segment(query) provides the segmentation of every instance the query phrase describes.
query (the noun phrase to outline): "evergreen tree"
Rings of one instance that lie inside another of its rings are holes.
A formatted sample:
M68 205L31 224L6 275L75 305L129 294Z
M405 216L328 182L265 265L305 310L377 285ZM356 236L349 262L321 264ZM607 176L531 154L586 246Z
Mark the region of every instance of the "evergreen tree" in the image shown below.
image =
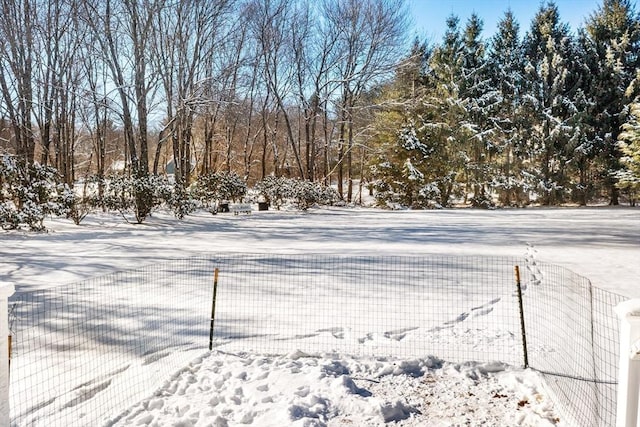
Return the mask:
M640 194L640 103L631 104L630 111L630 116L627 122L622 126L623 132L619 135L618 148L622 151L621 163L623 168L616 173L617 182L617 186L628 193L631 205L635 205L637 199Z
M401 61L396 71L396 75L392 85L387 85L387 89L392 86L396 96L402 100L416 100L423 96L426 80L429 59L432 53L426 42L422 42L416 38L413 43L409 55L405 59Z
M392 86L385 91L388 108L378 114L376 121L376 138L378 153L372 164L372 174L375 179L378 203L385 205L398 205L414 207L448 206L454 192L459 192L457 179L464 168L466 157L464 144L469 140L470 132L462 124L467 120L465 102L460 95L463 71L463 54L464 44L458 26L458 17L450 16L447 20L447 30L441 45L437 46L431 55L427 48L415 43L407 67L401 67Z
M471 201L474 206L486 207L493 204L489 186L490 181L493 174L490 162L497 146L493 137L493 127L491 123L491 117L496 106L496 94L490 84L488 62L486 56L486 45L481 36L483 23L476 14L472 14L465 27L463 37L460 94L465 110L465 119L461 126L469 136L465 146L466 158L465 175L467 186L465 190L465 198L472 190L473 194Z
M627 91L640 65L640 22L634 10L631 0L604 0L602 6L588 19L582 43L588 56L589 72L591 78L588 93L593 105L590 117L594 130L593 140L595 144L594 149L603 166L602 175L606 188L609 193L610 204L615 205L619 203L615 172L620 169L620 153L617 142L621 130L621 126L625 121L625 108L639 92L637 88Z
M466 126L461 126L467 119L466 113L467 109L461 92L462 88L465 44L458 26L459 20L457 16L452 15L447 18L447 28L442 44L435 49L429 63L428 84L428 95L426 96L425 111L421 118L422 124L419 128L418 134L421 141L426 141L433 152L439 154L432 156L438 163L436 168L438 172L436 182L443 205L448 206L452 195L461 195L463 188L459 187L460 173L464 168L468 160L464 145L469 139L470 133Z
M499 201L502 205L521 205L526 203L525 180L521 172L525 144L528 133L522 119L522 95L524 72L524 62L522 44L519 37L519 25L512 12L508 10L498 24L497 33L492 40L488 56L490 81L490 86L493 88L497 104L491 117L495 138L498 144L496 148L500 155L493 180L493 186L498 191Z
M525 86L526 93L523 98L526 116L530 126L530 136L525 163L532 187L536 190L542 204L546 205L555 204L563 201L569 181L566 165L568 159L568 145L575 129L571 126L577 113L572 97L576 91L575 77L572 73L571 65L574 59L573 45L568 25L560 22L558 10L554 3L550 2L540 8L524 41L525 63Z
M572 129L572 136L567 145L567 155L570 160L570 171L572 175L571 192L572 200L584 206L596 195L599 180L594 172L596 168L597 151L595 142L595 127L591 117L594 108L594 104L589 94L592 78L590 73L588 48L584 42L585 38L584 29L579 29L577 41L574 45L575 51L571 67L574 84L576 89L572 97L572 103L574 111L573 118L571 122Z
M525 205L534 199L545 205L561 203L570 199L585 205L596 193L596 181L606 176L612 183L622 175L611 174L620 158L620 146L611 147L607 141L620 133L614 127L624 115L624 104L635 97L640 89L637 64L639 48L636 37L638 22L627 0L606 0L603 6L589 21L590 28L578 31L578 40L573 37L567 24L561 22L556 5L551 1L541 6L523 40L519 39L519 26L512 12L507 10L489 46L482 39L482 21L474 13L461 32L458 17L447 18L447 30L441 43L432 52L416 41L411 52L398 68L393 82L385 85L375 123L378 154L371 165L381 201L416 207L440 204L447 207L455 196L476 206L489 206L497 195L501 205ZM598 36L610 44L597 43L592 29L609 27L609 33L622 36ZM608 46L603 56L601 45ZM603 171L600 178L593 171ZM618 114L609 105L617 106Z
M428 114L427 101L427 76L431 52L426 44L416 40L408 56L402 61L396 71L395 79L384 87L378 104L385 106L376 115L373 141L376 148L376 154L370 164L375 187L375 196L380 206L402 206L418 208L430 207L442 203L438 187L434 182L439 176L437 147L429 145L423 141L425 134L424 121Z

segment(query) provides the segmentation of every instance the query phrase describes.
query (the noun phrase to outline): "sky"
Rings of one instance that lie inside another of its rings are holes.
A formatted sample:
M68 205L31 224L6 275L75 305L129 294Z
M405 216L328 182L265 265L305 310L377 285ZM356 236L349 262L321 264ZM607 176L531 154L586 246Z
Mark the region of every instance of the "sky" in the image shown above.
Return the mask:
M430 42L440 42L446 29L446 18L453 13L460 18L460 26L463 27L471 14L475 12L484 22L483 39L488 39L495 34L497 25L507 9L511 8L520 26L520 35L523 36L540 7L541 2L537 0L408 0L408 4L413 17L417 35L421 38L426 38ZM573 31L582 26L586 19L599 8L603 0L555 0L562 21L568 23ZM637 0L634 1L638 11Z

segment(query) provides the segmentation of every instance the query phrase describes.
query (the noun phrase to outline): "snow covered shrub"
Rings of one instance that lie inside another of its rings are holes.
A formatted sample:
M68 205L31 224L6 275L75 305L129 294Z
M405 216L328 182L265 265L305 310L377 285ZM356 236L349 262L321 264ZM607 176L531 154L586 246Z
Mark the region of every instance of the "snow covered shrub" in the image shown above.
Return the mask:
M240 176L235 173L221 173L220 177L219 198L222 200L231 200L235 202L244 197L247 191L247 186L245 181Z
M379 179L372 182L373 187L374 191L374 196L377 206L382 207L393 208L395 203L397 203L397 198L395 193L390 183L384 180Z
M441 183L437 181L427 182L403 181L405 180L389 181L380 179L373 182L375 192L374 197L378 206L393 209L404 208L425 209L442 208L442 195L440 187Z
M320 197L318 190L314 183L309 181L301 181L294 183L292 190L294 194L292 194L295 204L297 208L302 210L306 210L316 204Z
M265 201L271 205L279 209L287 198L290 198L292 192L290 186L291 184L287 178L283 177L267 176L256 184L255 189Z
M490 187L496 190L498 197L500 206L508 206L512 207L525 206L529 203L528 193L524 190L529 189L524 177L518 173L512 176L500 175L493 178L491 182Z
M202 203L204 207L209 207L223 200L228 200L237 201L243 198L247 192L246 182L240 176L235 173L210 173L205 175L200 176L193 188L194 197Z
M634 175L631 171L627 170L621 170L613 173L614 177L617 181L616 185L628 199L630 206L636 206L637 201L640 197L640 178Z
M279 209L286 202L292 203L299 209L306 210L315 205L333 205L339 198L337 192L331 187L326 186L320 183L283 177L277 177L269 176L256 184L256 190L264 200Z
M471 198L470 200L473 207L486 209L490 209L495 207L495 203L493 202L492 198L489 194L485 193L479 193Z
M19 223L17 210L15 208L12 204L5 202L0 202L0 225L3 229L7 230L11 229L15 229L19 227Z
M100 203L105 209L126 212L131 208L132 204L131 188L128 177L113 175L104 178L103 183L104 192Z
M61 199L63 204L67 209L66 215L78 226L90 211L89 204L85 197L77 196L74 191L74 190L67 186L64 189L61 193Z
M193 212L198 208L199 204L192 196L191 192L180 184L176 184L167 202L172 208L176 218L181 219Z
M382 142L378 152L371 160L370 169L373 180L375 192L374 196L378 206L390 208L408 208L421 209L448 206L453 193L456 188L456 172L452 169L451 164L454 160L446 149L446 144L442 144L439 136L432 133L436 131L432 127L417 123L409 123L395 134L389 135Z
M69 207L64 196L67 187L61 183L60 177L56 169L49 166L43 166L36 163L28 164L22 160L10 155L4 155L0 161L0 222L5 229L18 229L25 225L32 231L45 231L43 220L48 215L66 215Z
M125 214L133 212L137 223L142 223L151 213L156 208L161 205L170 201L172 197L172 188L170 183L163 177L152 175L147 175L139 177L131 177L114 175L105 179L104 186L104 195L102 201L104 207L110 210L118 210L126 219Z
M106 208L104 201L104 189L106 180L96 175L89 175L82 180L76 183L73 189L67 188L62 195L66 206L68 207L67 217L71 219L78 226L84 218L92 211L99 207Z
M320 190L321 198L319 204L331 206L338 202L341 199L336 189L330 186L325 185L318 183L315 185L318 185Z
M203 206L207 208L215 205L218 199L218 195L219 179L217 174L213 173L199 176L197 181L191 186L191 192L194 198L200 202Z
M291 180L289 186L293 191L292 197L296 207L302 210L306 210L315 205L331 205L339 199L337 192L332 188L324 185L320 183L303 180Z
M423 185L418 192L421 207L434 208L442 208L441 202L441 192L439 187L436 182L430 182Z

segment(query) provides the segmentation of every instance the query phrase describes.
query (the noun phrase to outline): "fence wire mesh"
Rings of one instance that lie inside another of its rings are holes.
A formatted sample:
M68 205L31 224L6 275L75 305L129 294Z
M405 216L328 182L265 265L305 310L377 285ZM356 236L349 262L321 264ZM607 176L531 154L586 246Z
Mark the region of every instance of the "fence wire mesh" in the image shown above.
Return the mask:
M171 376L208 349L211 318L214 270L218 269L213 347L224 350L279 354L301 351L308 353L336 352L350 355L414 357L433 355L449 362L498 361L519 367L524 364L523 338L514 267L520 265L529 366L541 373L567 419L579 426L614 425L618 356L618 323L612 309L623 297L592 287L589 281L563 268L522 259L498 257L286 255L246 254L205 256L161 264L40 291L15 294L10 300L10 323L14 342L10 381L12 425L81 426L109 425L118 419L130 405L151 394Z
M14 337L10 370L10 398L12 425L29 426L96 426L108 423L110 417L156 389L173 373L201 353L207 333L205 323L209 320L210 298L205 297L211 289L208 264L204 260L191 259L118 273L66 286L14 295L10 300L10 328Z
M622 296L593 287L587 279L559 266L538 263L527 267L530 274L529 285L524 298L527 341L533 343L529 348L529 365L543 375L547 385L572 425L579 426L604 426L615 425L619 343L619 323L613 309L620 302L624 300Z

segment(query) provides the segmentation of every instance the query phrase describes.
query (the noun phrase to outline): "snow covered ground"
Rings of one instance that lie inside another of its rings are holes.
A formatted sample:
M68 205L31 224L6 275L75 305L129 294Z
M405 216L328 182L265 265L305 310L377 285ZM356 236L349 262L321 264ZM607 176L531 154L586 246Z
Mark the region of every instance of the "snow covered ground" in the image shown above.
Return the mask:
M380 426L387 424L402 426L447 426L470 425L502 426L519 425L539 426L566 425L558 420L553 410L553 404L544 393L538 377L530 371L514 370L499 364L475 364L455 365L432 358L409 360L384 360L365 358L356 359L328 354L314 357L298 353L275 357L215 352L193 363L171 381L156 395L138 404L116 425L185 426L216 426L249 425L270 427L291 426Z
M640 208L538 208L485 211L468 209L433 211L381 211L369 209L326 209L303 212L262 211L247 215L216 215L200 212L178 222L171 214L157 213L142 225L125 224L119 216L90 216L78 227L69 221L57 219L45 223L51 231L47 234L5 233L0 235L2 263L0 270L0 281L15 283L19 289L34 288L72 282L121 269L132 268L165 260L213 252L296 252L370 254L413 254L428 253L466 255L500 255L523 256L532 251L539 260L562 265L590 279L595 286L618 292L630 297L640 297L640 265L637 261L640 250Z
M640 275L640 209L606 208L499 210L387 211L336 208L296 212L255 212L251 215L217 215L201 212L178 222L169 214L157 213L143 225L127 224L114 215L89 216L79 227L59 218L47 222L48 234L8 233L0 235L0 281L15 284L18 291L56 286L120 270L196 255L215 253L310 253L365 255L409 255L428 254L516 256L559 264L591 279L594 285L631 297L640 297L640 288L636 283ZM164 385L131 407L104 408L107 424L126 425L227 426L240 425L271 426L374 426L389 423L406 426L453 425L571 425L558 412L535 373L491 362L457 364L429 355L417 359L356 357L338 353L307 354L295 351L279 356L234 351L223 347L214 352L202 354L177 373L167 372ZM82 421L60 418L59 425L86 425ZM44 418L39 425L53 425Z

